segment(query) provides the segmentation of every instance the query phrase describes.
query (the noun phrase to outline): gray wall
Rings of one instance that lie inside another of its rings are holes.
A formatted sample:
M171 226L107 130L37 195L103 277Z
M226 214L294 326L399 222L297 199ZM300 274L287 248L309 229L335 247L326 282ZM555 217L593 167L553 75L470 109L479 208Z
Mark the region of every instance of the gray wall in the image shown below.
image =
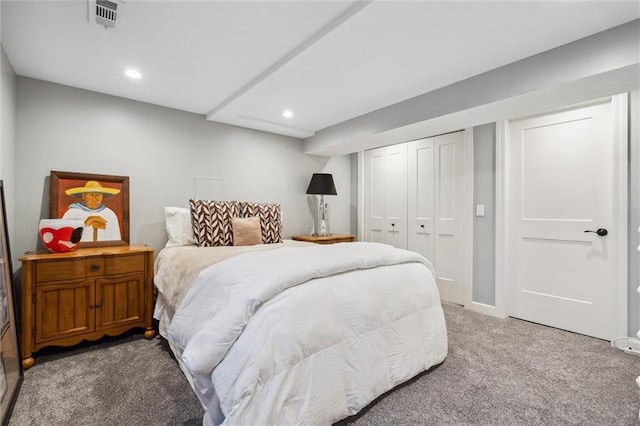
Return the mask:
M7 211L7 218L10 243L13 247L14 235L15 211L14 207L15 201L15 145L16 141L15 134L16 86L16 77L13 68L8 59L3 48L0 46L0 177L3 181Z
M333 173L339 196L327 197L331 207L331 231L338 233L350 233L350 156L329 158L305 155L302 151L301 140L207 121L202 116L24 77L17 77L16 141L16 170L16 212L14 257L40 245L37 232L39 220L49 216L49 176L51 170L130 176L130 243L147 244L159 250L166 242L163 206L188 206L188 200L194 196L194 177L214 177L223 179L223 199L260 202L279 202L283 207L283 237L312 231L313 221L305 193L312 173L321 171Z
M476 205L484 205L485 214L482 218L474 215L473 224L474 228L473 233L474 242L473 253L473 301L492 306L495 305L495 187L496 183L495 144L496 139L495 122L473 128L473 167L474 171L473 184L474 214Z
M629 215L628 221L629 225L628 252L629 256L628 265L629 270L628 277L629 282L628 295L628 326L629 335L634 335L640 328L640 295L636 290L640 285L640 254L636 249L640 244L640 236L639 232L640 222L640 91L630 92L629 103Z

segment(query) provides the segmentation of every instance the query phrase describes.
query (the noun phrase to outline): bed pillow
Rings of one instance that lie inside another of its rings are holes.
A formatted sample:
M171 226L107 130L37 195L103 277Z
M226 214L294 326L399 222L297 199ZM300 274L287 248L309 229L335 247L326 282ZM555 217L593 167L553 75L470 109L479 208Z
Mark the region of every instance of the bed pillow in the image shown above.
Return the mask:
M233 246L244 246L262 244L262 237L260 219L259 217L248 217L244 218L232 218Z
M233 238L231 222L232 218L240 216L240 207L238 201L216 201L191 199L189 202L193 228L194 237L197 245L202 247L221 246L229 246L233 245Z
M164 207L165 222L168 239L165 247L185 246L194 245L196 244L193 231L190 209L179 207Z
M242 217L259 217L260 221L262 236L262 242L265 244L278 243L282 243L281 232L282 223L281 218L281 209L279 204L256 203L246 202L240 202Z

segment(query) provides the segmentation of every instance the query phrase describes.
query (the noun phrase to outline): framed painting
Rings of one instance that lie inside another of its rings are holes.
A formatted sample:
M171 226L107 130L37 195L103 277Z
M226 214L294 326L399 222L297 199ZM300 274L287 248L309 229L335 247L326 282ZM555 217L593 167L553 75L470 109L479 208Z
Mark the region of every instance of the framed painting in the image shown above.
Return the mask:
M78 247L88 247L118 245L129 245L129 178L125 176L119 176L56 171L51 171L50 184L51 188L50 205L50 218L83 219L84 228Z
M8 233L3 181L0 180L0 282L0 323L1 327L0 334L0 420L3 425L8 424L23 378L22 364L20 359L13 293L13 274Z

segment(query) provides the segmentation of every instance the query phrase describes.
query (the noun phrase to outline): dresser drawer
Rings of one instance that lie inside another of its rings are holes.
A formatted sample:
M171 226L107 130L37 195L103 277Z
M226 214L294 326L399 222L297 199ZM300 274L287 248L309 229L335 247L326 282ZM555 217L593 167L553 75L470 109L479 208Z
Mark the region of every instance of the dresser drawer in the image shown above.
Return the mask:
M104 275L116 275L132 273L141 273L145 271L146 262L145 261L145 254L135 254L137 255L117 256L108 256L104 257Z
M86 278L87 272L86 259L81 259L60 260L52 261L41 261L36 263L35 268L35 278L36 284L58 281L72 280Z

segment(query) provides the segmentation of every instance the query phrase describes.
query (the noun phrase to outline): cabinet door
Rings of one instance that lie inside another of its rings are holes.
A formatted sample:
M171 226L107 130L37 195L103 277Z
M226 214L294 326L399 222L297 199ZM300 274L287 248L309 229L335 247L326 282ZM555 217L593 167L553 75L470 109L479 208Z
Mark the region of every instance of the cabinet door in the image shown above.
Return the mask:
M123 326L129 326L135 323L144 323L144 274L137 274L114 278L96 279L96 304L98 307L96 310L96 330L104 329Z
M95 319L93 307L94 295L94 280L86 280L81 282L72 284L52 284L36 286L36 303L35 307L36 317L35 329L36 333L35 339L37 343L53 340L61 339L94 331Z

